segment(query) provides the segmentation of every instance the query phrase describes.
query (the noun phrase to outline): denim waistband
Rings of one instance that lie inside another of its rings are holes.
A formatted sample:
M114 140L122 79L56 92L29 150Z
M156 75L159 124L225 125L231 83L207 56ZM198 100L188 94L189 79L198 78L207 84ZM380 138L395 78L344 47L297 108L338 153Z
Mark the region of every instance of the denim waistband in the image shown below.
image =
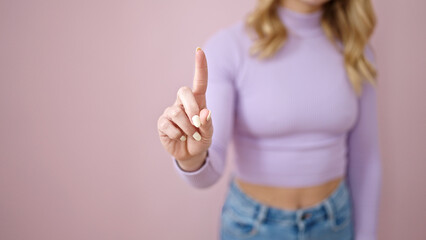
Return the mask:
M238 211L242 211L246 215L259 219L260 218L265 218L271 220L297 222L307 219L326 218L330 217L333 218L334 213L349 200L349 192L345 178L340 182L338 187L326 198L314 205L308 207L296 209L294 210L278 208L264 204L254 199L243 192L234 180L236 175L232 174L229 183L230 187L226 202L231 205L238 206Z

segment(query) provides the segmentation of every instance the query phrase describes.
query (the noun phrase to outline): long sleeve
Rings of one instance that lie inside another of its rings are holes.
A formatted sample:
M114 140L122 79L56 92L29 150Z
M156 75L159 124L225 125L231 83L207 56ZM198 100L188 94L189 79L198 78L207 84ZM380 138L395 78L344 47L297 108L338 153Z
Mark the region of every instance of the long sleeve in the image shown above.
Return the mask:
M364 83L363 93L359 100L359 113L357 121L354 127L350 132L348 136L348 173L347 177L352 197L354 218L355 240L377 240L377 230L381 183L381 158L379 138L376 88L369 83ZM374 65L376 65L372 50L367 47L365 55L367 59Z
M179 175L190 185L197 188L205 188L210 186L217 182L223 173L225 168L228 145L233 132L235 102L236 96L236 91L234 81L237 69L238 59L237 45L235 41L235 37L229 28L224 28L211 36L202 47L206 55L208 70L208 85L206 93L206 101L207 107L211 112L213 131L212 143L208 151L208 155L205 162L201 168L195 171L189 172L180 168L176 160L172 157L173 163Z

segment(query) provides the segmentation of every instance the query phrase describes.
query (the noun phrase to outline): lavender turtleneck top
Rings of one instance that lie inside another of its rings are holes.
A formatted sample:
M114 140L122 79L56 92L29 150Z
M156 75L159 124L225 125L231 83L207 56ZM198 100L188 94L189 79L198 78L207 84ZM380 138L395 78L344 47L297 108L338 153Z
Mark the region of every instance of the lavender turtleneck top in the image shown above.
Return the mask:
M345 176L351 191L354 218L355 236L357 240L372 240L377 238L377 219L379 204L381 180L381 157L379 149L377 103L375 87L369 83L364 82L362 95L358 98L352 88L344 66L344 58L327 38L320 24L322 10L311 13L300 13L281 6L277 12L289 32L289 37L283 46L272 59L260 60L249 55L249 48L253 43L245 31L243 19L214 33L203 45L208 65L208 85L206 95L207 108L212 112L213 133L212 142L205 162L200 169L190 172L182 170L172 156L173 163L177 172L190 185L197 188L206 188L216 183L223 174L229 145L232 141L235 152L235 175L242 180L253 183L273 186L296 187L306 187L320 184L340 176ZM367 59L375 65L373 50L367 46L364 53Z

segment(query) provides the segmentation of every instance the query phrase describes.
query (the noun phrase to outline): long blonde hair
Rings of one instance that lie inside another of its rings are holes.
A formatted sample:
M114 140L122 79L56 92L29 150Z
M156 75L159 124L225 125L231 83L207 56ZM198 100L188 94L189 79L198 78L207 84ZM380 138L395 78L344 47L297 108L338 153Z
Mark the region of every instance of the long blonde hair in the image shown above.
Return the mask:
M370 0L330 0L322 5L323 13L321 19L321 25L328 39L337 47L336 40L340 41L343 45L343 49L339 49L344 56L344 65L353 88L357 95L360 96L362 92L362 82L366 80L375 86L376 84L376 70L372 63L365 56L364 51L373 32L376 22L376 18ZM257 6L254 11L247 15L245 22L245 27L256 35L256 39L250 50L250 54L257 55L260 59L271 57L282 47L288 36L287 31L278 14L277 9L280 5L281 0L259 0Z

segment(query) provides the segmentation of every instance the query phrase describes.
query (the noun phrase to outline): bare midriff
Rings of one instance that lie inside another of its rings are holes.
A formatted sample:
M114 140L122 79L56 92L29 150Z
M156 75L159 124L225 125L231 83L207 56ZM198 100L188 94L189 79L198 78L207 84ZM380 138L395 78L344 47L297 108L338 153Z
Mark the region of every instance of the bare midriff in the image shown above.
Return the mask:
M343 178L342 176L322 184L314 186L297 188L293 188L269 186L249 183L235 177L234 181L244 193L261 203L274 207L286 210L294 210L313 206L330 196L339 185Z

